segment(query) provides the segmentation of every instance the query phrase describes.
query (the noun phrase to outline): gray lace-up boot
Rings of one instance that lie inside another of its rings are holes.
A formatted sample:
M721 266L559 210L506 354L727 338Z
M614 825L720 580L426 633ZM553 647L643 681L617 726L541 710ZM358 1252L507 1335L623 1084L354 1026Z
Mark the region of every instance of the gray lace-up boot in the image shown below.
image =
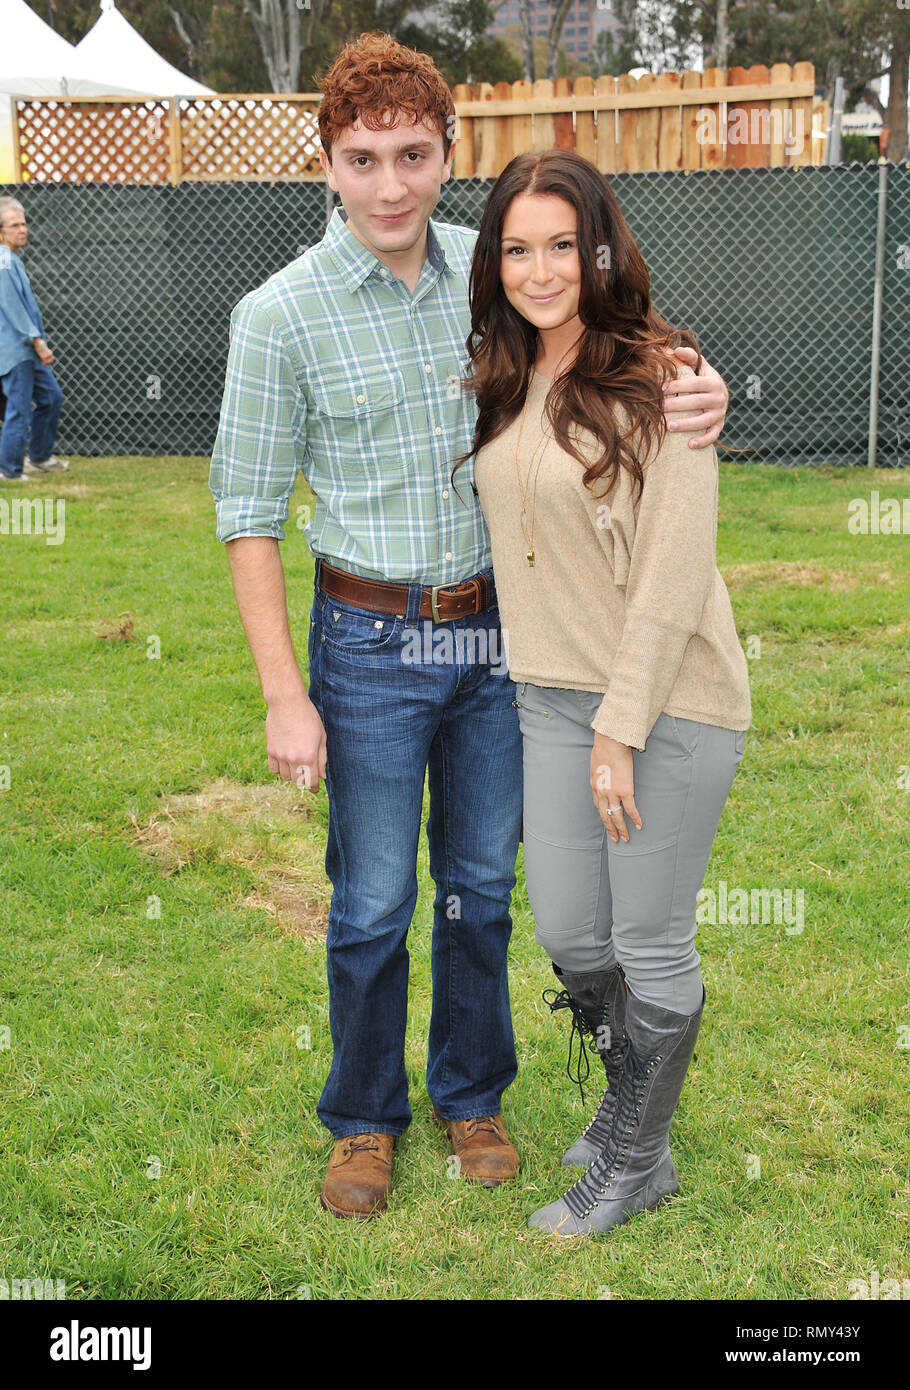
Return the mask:
M608 1147L563 1197L534 1213L528 1224L565 1237L608 1231L637 1212L653 1208L678 1189L678 1180L668 1143L670 1126L693 1052L704 1008L704 993L701 1007L691 1016L680 1015L637 998L630 990L627 995L625 1025L628 1042L615 1110L612 1136Z
M604 971L585 974L568 974L554 965L554 971L564 986L564 991L550 1002L545 991L544 998L553 1011L563 1007L573 1008L573 1035L577 1031L583 1049L585 1032L590 1033L605 1070L607 1085L595 1114L577 1141L567 1150L562 1159L563 1166L587 1166L606 1147L610 1140L626 1042L624 1029L625 1009L625 987L623 973L618 965ZM568 1073L583 1089L581 1075L580 1057L577 1078L571 1074L572 1037L570 1037L570 1059Z

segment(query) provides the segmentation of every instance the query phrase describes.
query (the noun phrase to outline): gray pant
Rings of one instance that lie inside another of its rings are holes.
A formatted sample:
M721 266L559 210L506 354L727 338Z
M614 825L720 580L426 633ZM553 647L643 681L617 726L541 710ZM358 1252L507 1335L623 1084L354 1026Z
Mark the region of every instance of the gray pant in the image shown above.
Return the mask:
M702 982L694 943L696 898L705 876L715 832L744 749L745 733L660 714L643 751L633 750L635 800L644 826L640 832L627 820L630 842L612 843L594 804L590 783L590 760L595 731L589 726L603 698L598 693L518 684L516 700L523 739L525 876L538 940L558 967L570 973L600 972L619 962L636 997L687 1016L702 1005Z

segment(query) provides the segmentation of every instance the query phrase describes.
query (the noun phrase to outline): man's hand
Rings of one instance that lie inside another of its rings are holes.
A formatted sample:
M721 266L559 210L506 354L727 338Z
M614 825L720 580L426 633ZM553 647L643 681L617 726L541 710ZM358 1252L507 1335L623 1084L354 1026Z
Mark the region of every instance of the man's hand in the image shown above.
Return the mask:
M302 788L317 792L326 768L326 733L316 707L305 693L290 698L274 700L269 704L266 726L268 761L270 771Z
M713 444L721 433L729 401L729 393L720 374L703 357L698 376L680 378L666 383L663 388L665 393L664 409L666 413L689 412L688 417L683 419L669 418L668 429L672 431L687 430L704 430L700 436L689 440L690 448L701 448ZM694 369L697 361L695 350L688 347L679 347L672 352L675 357Z
M629 841L629 834L625 818L626 813L638 830L642 829L642 821L634 800L634 768L632 751L630 747L595 731L590 764L590 781L595 806L613 842Z
M33 347L40 361L43 365L50 366L54 361L54 355L52 351L48 346L45 340L41 338L33 339Z

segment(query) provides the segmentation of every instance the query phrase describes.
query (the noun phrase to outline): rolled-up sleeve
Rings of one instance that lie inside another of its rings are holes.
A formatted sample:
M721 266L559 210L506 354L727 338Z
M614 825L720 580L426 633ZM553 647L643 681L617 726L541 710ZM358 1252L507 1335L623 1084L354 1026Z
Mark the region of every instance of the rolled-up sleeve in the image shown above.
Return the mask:
M282 336L265 307L247 297L236 306L231 317L231 337L219 426L211 463L209 485L216 502L217 538L224 542L240 536L271 536L282 541L297 473L302 462L306 430L306 403Z

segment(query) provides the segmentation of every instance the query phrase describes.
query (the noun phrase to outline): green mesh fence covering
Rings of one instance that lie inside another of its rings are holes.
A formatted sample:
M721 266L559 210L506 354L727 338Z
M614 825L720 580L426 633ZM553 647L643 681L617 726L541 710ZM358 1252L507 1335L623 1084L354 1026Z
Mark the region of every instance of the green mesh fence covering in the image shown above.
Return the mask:
M324 183L239 183L163 186L37 185L8 189L23 201L31 228L25 261L42 309L65 399L57 448L75 454L208 454L218 419L232 305L322 236L328 208ZM868 437L878 165L616 175L613 186L651 271L654 304L665 317L696 332L708 357L723 373L733 394L724 442L746 451L730 458L799 464L865 464ZM883 308L878 465L902 466L909 462L908 415L910 380L904 357L910 333L910 166L890 166ZM444 184L436 217L476 228L492 181L476 179Z

